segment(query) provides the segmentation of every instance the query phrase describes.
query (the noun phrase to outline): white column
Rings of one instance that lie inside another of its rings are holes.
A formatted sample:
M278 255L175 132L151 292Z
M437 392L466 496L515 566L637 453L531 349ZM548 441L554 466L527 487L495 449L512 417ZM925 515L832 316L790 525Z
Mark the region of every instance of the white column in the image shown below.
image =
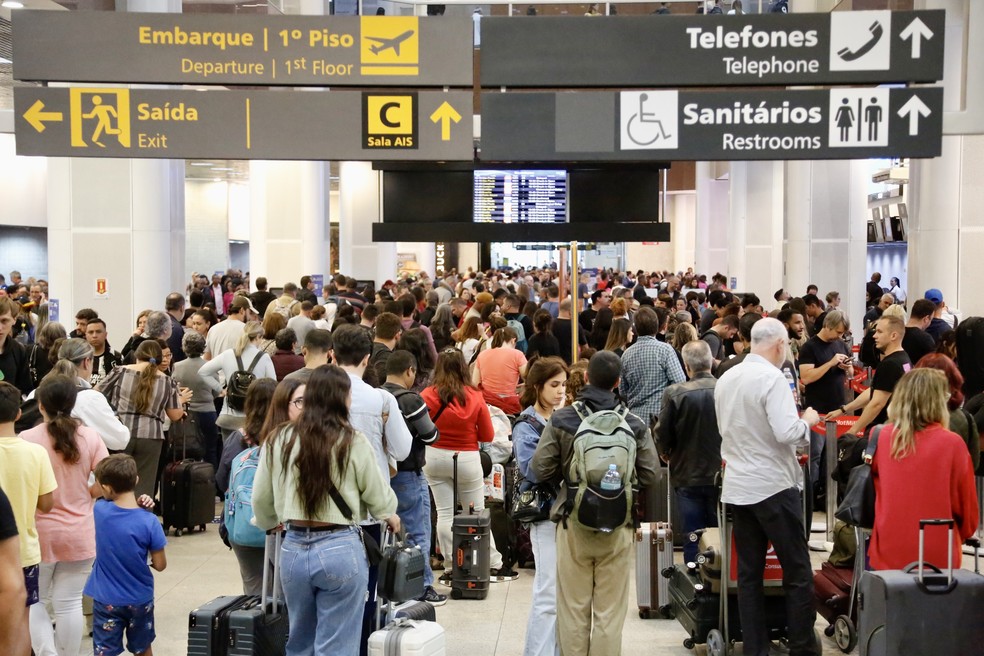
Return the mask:
M250 271L252 280L262 275L267 277L271 286L280 286L289 281L298 283L302 275L320 274L328 277L329 246L328 241L328 169L324 162L280 161L265 161L255 160L250 162Z
M381 220L381 202L380 195L381 173L373 170L370 162L340 162L339 199L340 222L339 239L339 255L341 272L358 280L375 280L378 290L380 283L396 276L396 242L382 242L376 243L372 241L372 224Z
M714 273L728 271L728 204L728 180L719 178L726 177L727 164L711 162L697 162L695 183L696 193L695 248L696 272L700 274L706 274L709 280Z
M667 215L665 219L671 223L671 242L673 250L673 271L685 271L690 267L695 267L696 233L696 192L682 191L667 193L666 204Z
M187 275L184 269L184 160L48 158L48 248L50 297L60 299L61 322L71 329L75 311L90 306L107 322L111 343L120 347L132 330L136 313L145 308L162 309L166 294L184 290ZM177 0L120 0L118 10L180 13L181 3ZM108 294L97 294L96 279L106 279Z
M910 299L920 298L928 288L940 288L948 305L965 317L984 314L984 301L976 283L984 274L984 219L979 210L984 200L984 186L979 182L984 172L984 136L976 133L944 137L941 157L914 161L910 165L909 264L907 294ZM976 112L979 117L984 108L963 105L972 101L964 92L969 82L967 76L979 76L977 61L970 67L963 49L965 35L980 31L984 15L976 5L968 0L924 0L917 8L946 9L946 33L947 45L944 69L944 110L948 112ZM962 125L975 123L964 121Z
M867 237L866 232L867 210L867 192L870 182L868 164L865 160L792 161L786 164L786 281L785 288L793 296L804 295L808 284L817 284L821 298L830 291L838 291L842 300L841 307L857 325L864 313L865 296Z
M732 162L730 166L730 214L728 271L729 285L734 279L736 291L753 292L765 300L781 285L782 273L783 211L783 167L781 162Z

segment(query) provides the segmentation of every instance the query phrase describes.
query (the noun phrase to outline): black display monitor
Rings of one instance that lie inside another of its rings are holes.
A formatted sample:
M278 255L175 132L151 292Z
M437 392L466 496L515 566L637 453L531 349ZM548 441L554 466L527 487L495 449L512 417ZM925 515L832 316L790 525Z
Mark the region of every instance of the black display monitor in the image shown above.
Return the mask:
M386 223L472 222L473 175L471 170L386 170L383 175L383 216Z
M475 170L474 175L474 221L482 223L565 223L567 219L567 172L563 170Z
M570 189L569 213L570 223L595 222L627 222L658 221L659 215L660 172L655 170L621 169L607 170L572 170L568 172Z

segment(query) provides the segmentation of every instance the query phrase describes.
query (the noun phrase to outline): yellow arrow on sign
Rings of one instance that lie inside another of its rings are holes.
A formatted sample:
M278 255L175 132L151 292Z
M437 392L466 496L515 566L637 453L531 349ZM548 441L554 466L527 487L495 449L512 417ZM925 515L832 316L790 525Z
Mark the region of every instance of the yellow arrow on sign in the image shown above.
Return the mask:
M23 117L36 131L40 133L44 131L46 127L43 121L58 122L63 120L63 112L44 112L44 103L39 99L24 113Z
M441 141L451 141L451 122L458 123L463 117L445 100L430 117L430 120L435 123L441 123Z

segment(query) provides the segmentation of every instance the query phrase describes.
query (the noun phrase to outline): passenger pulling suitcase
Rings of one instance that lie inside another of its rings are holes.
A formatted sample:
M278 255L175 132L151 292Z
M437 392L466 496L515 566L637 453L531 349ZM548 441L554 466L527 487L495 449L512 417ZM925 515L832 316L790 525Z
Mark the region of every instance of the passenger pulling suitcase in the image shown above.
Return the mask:
M861 580L859 603L859 640L861 656L936 656L980 653L984 642L984 578L977 573L953 568L952 547L955 522L951 518L919 521L919 560L905 569L865 572ZM932 565L924 562L925 526L948 526L948 566L945 574ZM975 570L979 568L975 554Z
M281 536L277 532L272 538L268 538L268 547L273 543L273 554L267 553L264 566L262 595L221 596L191 611L189 615L188 646L188 656L279 656L285 654L288 634L288 620L286 607L280 599L279 572L280 544ZM272 588L271 596L267 597L267 590ZM271 554L274 566L270 567Z
M453 455L454 471L454 498L453 507L455 511L452 526L452 576L451 595L453 599L485 599L488 594L490 582L490 563L491 517L488 508L476 513L475 508L463 509L461 513L457 512L458 501L457 494L457 472L458 452Z
M199 527L203 532L215 516L215 470L211 464L187 458L187 442L183 442L182 460L167 464L162 475L160 495L162 512L163 528L166 535L170 527L175 527L175 536L180 537L184 530Z

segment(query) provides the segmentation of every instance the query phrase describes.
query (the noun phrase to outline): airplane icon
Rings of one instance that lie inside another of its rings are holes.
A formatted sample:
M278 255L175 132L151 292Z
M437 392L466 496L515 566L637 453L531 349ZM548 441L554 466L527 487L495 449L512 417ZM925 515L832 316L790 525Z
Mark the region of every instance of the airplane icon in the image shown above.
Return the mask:
M378 54L387 49L392 49L398 57L400 53L400 45L415 34L413 29L406 31L395 37L391 38L372 37L366 36L365 38L376 43L378 45L370 45L369 50L374 54Z

